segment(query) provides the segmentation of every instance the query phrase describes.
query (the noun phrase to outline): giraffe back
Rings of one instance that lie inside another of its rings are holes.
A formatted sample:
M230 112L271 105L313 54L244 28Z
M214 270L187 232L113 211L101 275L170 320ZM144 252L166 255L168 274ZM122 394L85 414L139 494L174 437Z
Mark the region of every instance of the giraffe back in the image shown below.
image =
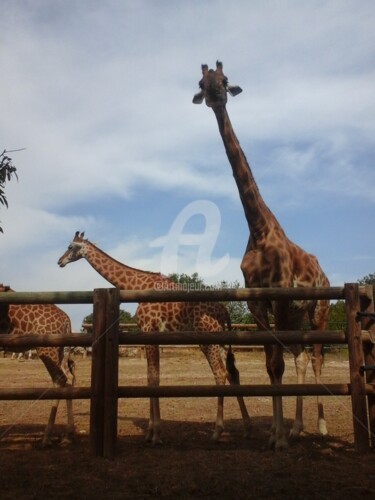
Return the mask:
M230 330L231 324L229 313L226 307L222 303L210 302L205 303L199 302L183 302L175 303L143 303L138 306L136 314L138 327L144 331L221 331L226 329Z
M70 319L66 313L56 306L52 304L27 304L23 305L9 305L9 315L13 328L12 333L25 334L29 334L33 333L38 334L60 334L65 335L71 332L71 324Z
M9 305L9 317L12 327L11 333L20 334L37 334L41 335L54 334L66 335L71 333L71 324L69 316L59 308L52 304L41 304L39 305L29 304L23 305ZM51 376L54 381L64 379L65 376L61 371L60 367L64 357L64 347L41 347L36 349L39 357L45 365Z

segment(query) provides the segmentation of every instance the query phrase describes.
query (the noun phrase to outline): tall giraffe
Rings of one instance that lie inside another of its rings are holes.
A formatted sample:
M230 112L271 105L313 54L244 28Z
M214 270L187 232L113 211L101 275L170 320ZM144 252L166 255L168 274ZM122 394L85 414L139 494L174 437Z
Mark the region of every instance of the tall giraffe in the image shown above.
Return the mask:
M217 332L225 330L226 323L230 328L230 320L228 312L224 305L217 303L180 303L141 303L138 307L136 313L137 325L144 332L171 331L208 331ZM139 270L125 265L112 258L86 239L83 233L76 232L73 240L58 261L58 265L63 268L68 264L83 258L103 277L114 286L120 289L143 290L147 289L168 290L176 289L177 285L163 274ZM222 354L222 347L218 345L199 346L208 362L214 376L216 384L224 385L227 378L230 383L238 383L235 373L231 372L229 364L227 372ZM150 398L150 418L146 439L154 444L161 444L160 431L160 410L158 398ZM148 345L146 349L148 385L158 386L160 380L159 347ZM217 415L213 439L217 441L224 429L223 408L223 398L218 398ZM245 429L245 436L250 431L251 425L248 413L242 397L237 397Z
M203 76L199 83L201 91L193 97L193 103L200 104L205 99L206 105L213 110L237 186L250 232L250 236L241 265L246 287L314 287L329 286L329 282L315 256L309 254L287 238L283 229L262 198L244 153L234 132L226 109L227 93L235 96L242 91L240 87L228 85L228 79L223 73L222 63L217 61L216 70L208 69L208 65L202 65ZM274 312L276 330L296 330L301 329L303 318L307 312L312 329L324 330L328 320L329 308L329 301L325 300L299 301L265 303L261 301L252 301L247 304L259 328L263 330L270 330L268 311ZM273 423L269 445L277 450L288 447L283 420L282 397L273 397ZM283 345L265 346L267 372L272 384L281 384L284 370ZM290 347L294 355L298 382L304 383L309 357L302 345L296 345ZM322 345L314 345L312 360L316 383L320 383L322 360ZM290 437L297 437L303 428L302 411L302 397L297 398L296 417L290 433ZM318 401L318 430L323 435L328 434L322 404Z
M0 304L0 334L57 334L66 335L71 333L71 323L67 314L55 305L49 304L42 304L36 305L32 304L12 305ZM38 356L44 364L52 380L54 386L64 387L67 383L68 379L69 371L73 377L72 386L74 383L74 366L64 358L64 347L39 347L37 351ZM59 400L55 400L52 404L51 410L48 422L44 432L42 443L43 448L51 443L51 436L59 404ZM66 400L67 408L67 437L70 438L74 435L74 421L72 400ZM0 293L11 291L10 287L0 284Z

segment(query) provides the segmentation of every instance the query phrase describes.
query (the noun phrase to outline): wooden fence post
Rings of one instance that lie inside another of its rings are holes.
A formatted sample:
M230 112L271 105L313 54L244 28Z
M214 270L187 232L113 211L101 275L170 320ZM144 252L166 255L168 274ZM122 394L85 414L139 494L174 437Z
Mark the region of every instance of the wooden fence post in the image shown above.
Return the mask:
M344 290L347 324L347 330L350 374L351 394L355 450L359 452L366 452L370 451L369 442L369 436L367 412L364 375L361 372L361 366L364 358L362 344L361 325L357 318L357 314L360 309L360 305L358 284L345 284Z
M375 396L369 394L367 398L369 418L370 438L370 442L373 449L375 448ZM361 312L370 313L374 313L374 306L373 285L366 285L366 296L361 296L360 305L361 303ZM375 345L371 343L366 343L364 347L365 361L365 365L375 367ZM361 317L362 330L369 330L375 337L375 322L369 317ZM365 373L367 383L371 384L375 383L375 370L367 370Z
M107 294L105 289L95 289L93 296L93 323L92 346L91 390L90 419L90 446L92 454L96 456L103 456L104 428L104 416L105 366L105 342Z
M120 297L118 288L107 289L107 295L105 349L105 389L104 422L103 455L107 458L114 458L116 450L117 438L118 400L118 359L119 333Z

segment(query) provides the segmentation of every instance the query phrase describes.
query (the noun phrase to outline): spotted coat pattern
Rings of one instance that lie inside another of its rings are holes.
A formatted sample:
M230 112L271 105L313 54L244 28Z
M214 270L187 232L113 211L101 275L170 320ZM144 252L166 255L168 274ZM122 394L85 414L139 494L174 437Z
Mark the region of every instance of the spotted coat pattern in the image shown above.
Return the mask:
M71 324L70 319L66 313L56 306L52 304L24 304L20 305L10 305L0 310L0 324L9 326L1 331L2 333L19 334L33 334L40 335L55 334L66 335L71 333ZM68 370L64 362L64 347L39 347L36 350L39 357L44 364L54 384L64 388L68 380ZM55 419L57 408L59 402L55 401L52 406L50 418L46 428L43 440L43 445L47 445L50 441L52 429ZM68 416L68 424L67 431L70 436L74 430L72 402L67 400ZM9 287L0 284L0 293L12 291Z
M143 332L178 331L196 331L219 332L230 326L229 314L225 306L219 303L141 303L138 307L136 313L137 324ZM120 289L137 290L155 289L160 290L172 290L178 286L169 278L159 273L145 271L133 268L117 261L104 252L84 237L83 233L77 232L65 253L60 258L58 262L60 268L83 257L103 277L114 286ZM226 369L222 345L199 346L206 358L213 373L216 383L224 385L227 379L232 384L231 376ZM159 346L146 346L148 385L159 385L160 379ZM150 419L147 439L156 444L160 442L160 411L158 398L153 398L150 402ZM223 430L223 398L219 398L216 422L213 438L218 439ZM250 429L250 419L242 398L237 398L244 423L246 434Z
M329 282L315 256L309 254L288 239L283 229L262 198L245 155L233 130L226 108L227 94L238 95L242 90L239 86L230 86L223 72L222 62L217 61L215 70L209 69L207 65L202 65L202 77L199 82L200 92L194 96L193 102L199 104L205 100L207 106L213 110L237 187L250 233L249 239L241 265L246 287L314 287L329 286ZM304 317L308 316L312 329L324 330L328 321L329 303L326 299L315 301L296 301L288 303L267 303L260 301L252 301L248 303L250 309L259 328L270 331L269 312L274 313L276 330L296 330L301 328ZM266 347L266 364L271 383L281 385L284 369L283 346L276 345ZM280 449L288 447L285 436L281 398L274 397L273 401L274 417L270 446ZM303 383L309 358L303 346L290 347L295 357L298 381ZM317 384L319 383L322 363L322 350L320 345L314 345L312 361ZM302 417L302 398L297 398L296 418L290 434L295 438L303 428ZM321 434L327 434L322 405L318 400L318 427Z

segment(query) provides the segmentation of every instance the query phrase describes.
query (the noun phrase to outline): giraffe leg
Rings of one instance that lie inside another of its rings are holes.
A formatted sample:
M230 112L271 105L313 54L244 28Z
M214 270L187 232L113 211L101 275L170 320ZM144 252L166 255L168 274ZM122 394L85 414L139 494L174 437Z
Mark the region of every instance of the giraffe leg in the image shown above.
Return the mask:
M72 440L74 436L75 432L74 418L73 411L73 401L71 400L66 400L67 410L67 439Z
M271 436L269 440L269 447L277 451L281 451L288 448L288 444L285 431L284 424L282 398L281 396L273 396L272 400L273 406L273 423L271 429ZM279 345L275 345L273 346L266 346L265 350L266 352L266 364L268 373L270 378L271 384L276 385L282 385L282 377L285 366L283 358L283 348Z
M281 396L272 396L273 413L271 429L271 435L268 444L269 448L278 451L289 448L284 425L282 398ZM264 347L266 358L266 368L272 385L281 385L285 366L283 355L283 347L280 343L273 345L265 345ZM253 315L260 330L271 332L271 329L268 318L267 309L264 304L250 301L248 306ZM286 330L288 326L288 304L285 302L276 302L274 306L275 326L275 330Z
M52 442L51 438L52 434L53 427L55 423L57 413L60 400L54 400L51 409L47 425L44 434L42 442L42 448L49 446ZM67 410L67 429L65 439L71 441L74 435L75 431L73 411L73 401L68 399L66 400ZM58 386L57 383L53 385Z
M70 398L66 400L67 414L67 429L66 436L68 440L68 441L72 441L74 439L75 433L74 415L73 408L73 402ZM71 387L74 387L75 379L75 374L73 374L73 378L71 383Z
M203 346L200 347L208 362L215 379L216 385L225 385L227 373L222 356L222 348L218 345L213 345ZM215 427L212 438L215 442L219 439L224 430L224 397L218 397L217 404L217 410Z
M240 385L240 379L239 372L235 365L235 357L230 346L227 353L226 363L227 373L227 377L231 385ZM252 430L252 423L242 396L238 396L237 399L239 406L244 426L244 437L249 438L251 434Z
M44 448L48 446L52 443L51 439L52 431L55 421L58 408L59 404L59 400L54 400L52 404L52 405L49 417L45 430L42 442L42 447ZM56 386L56 384L53 385Z
M67 383L61 385L74 387L76 381L75 366L76 366L72 356L74 350L70 348L64 351L64 355L61 364L61 369L67 381L71 377L71 383L69 384ZM68 399L66 400L67 416L67 426L65 440L70 442L74 439L75 431L74 419L73 408L73 401Z
M245 404L244 400L242 396L238 396L237 399L239 406L243 422L244 428L244 436L246 439L250 437L252 433L252 423Z
M312 364L315 377L316 384L321 384L321 378L320 380L321 373L321 369L323 361L322 346L320 345L314 345L313 348ZM324 415L323 403L320 401L319 396L317 396L318 418L317 426L319 434L325 437L328 433L326 421Z
M69 357L64 357L62 349L48 348L36 350L39 357L46 367L53 381L54 387L65 387L70 374L72 377L72 387L75 381L74 366L74 361ZM47 425L44 434L42 442L42 446L45 447L51 444L51 436L59 404L59 400L53 401ZM72 436L74 432L73 403L72 400L67 400L67 435Z
M148 427L145 439L147 442L151 442L152 441L153 433L154 411L153 404L153 400L154 399L150 398L149 403L149 413L150 417L149 418Z
M224 397L218 397L217 410L216 420L215 424L215 428L212 436L212 440L214 441L218 441L224 430Z
M295 364L297 376L297 383L302 385L305 381L306 372L309 361L309 356L304 348L299 354L296 351L295 356ZM298 396L296 400L296 416L289 437L293 439L297 438L300 434L303 429L303 396Z
M161 424L159 398L150 398L150 417L146 437L146 441L151 441L153 445L162 444L162 441L160 436ZM147 368L148 385L153 386L159 386L160 382L160 363L159 346L146 346Z

